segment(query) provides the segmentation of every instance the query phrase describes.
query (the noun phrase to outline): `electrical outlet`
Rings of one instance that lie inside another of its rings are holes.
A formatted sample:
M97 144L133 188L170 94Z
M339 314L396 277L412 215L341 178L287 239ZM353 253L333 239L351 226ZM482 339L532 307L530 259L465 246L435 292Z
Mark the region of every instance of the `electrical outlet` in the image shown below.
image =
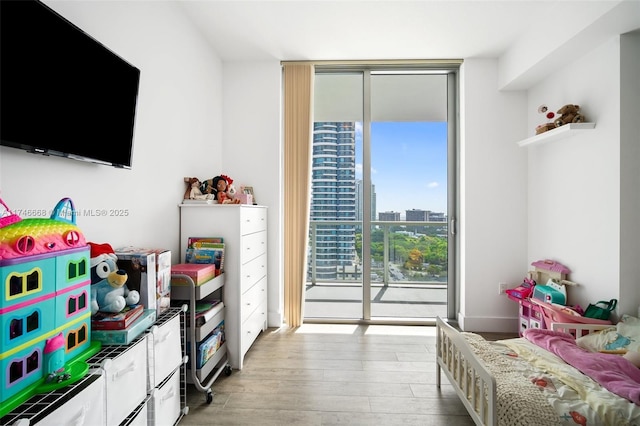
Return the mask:
M505 294L508 287L507 288L507 283L501 282L499 282L499 287L498 294Z

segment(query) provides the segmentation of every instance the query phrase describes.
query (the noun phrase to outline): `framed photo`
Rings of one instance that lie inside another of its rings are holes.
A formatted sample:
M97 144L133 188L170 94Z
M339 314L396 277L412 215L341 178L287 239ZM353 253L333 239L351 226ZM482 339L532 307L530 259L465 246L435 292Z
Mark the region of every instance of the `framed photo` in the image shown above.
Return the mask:
M252 203L255 205L257 205L256 199L255 198L254 191L252 186L244 186L242 189L242 193L244 194L251 195L252 199Z

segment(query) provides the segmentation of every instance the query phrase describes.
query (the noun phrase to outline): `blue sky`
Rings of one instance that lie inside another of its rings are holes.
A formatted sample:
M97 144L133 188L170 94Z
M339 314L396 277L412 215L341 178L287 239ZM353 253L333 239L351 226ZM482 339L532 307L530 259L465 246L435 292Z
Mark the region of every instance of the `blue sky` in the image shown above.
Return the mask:
M402 212L403 218L405 210L420 209L446 213L447 191L447 122L376 122L371 124L371 150L372 182L375 186L377 197L377 212L390 211ZM362 140L361 123L357 124L356 131L356 179L362 179Z

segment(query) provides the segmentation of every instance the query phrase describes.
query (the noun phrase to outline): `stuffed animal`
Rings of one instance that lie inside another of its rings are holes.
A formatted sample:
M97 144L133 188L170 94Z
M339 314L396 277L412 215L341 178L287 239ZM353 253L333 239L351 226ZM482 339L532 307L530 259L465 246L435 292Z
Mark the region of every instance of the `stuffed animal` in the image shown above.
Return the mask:
M128 305L134 305L138 303L140 299L139 291L133 290L129 290L126 284L128 277L125 271L117 268L117 256L109 243L99 244L89 242L91 251L90 255L91 277L91 311L94 316L98 311L116 313L121 311Z
M584 116L579 113L580 105L568 104L558 110L557 113L561 115L554 122L557 128L569 123L577 123L584 122Z
M203 194L200 187L202 185L198 178L192 177L185 177L184 180L187 185L187 187L184 195L184 199L203 200L214 200L215 198L213 194Z
M200 188L203 193L212 194L217 202L220 204L239 204L240 200L234 198L235 190L232 185L233 181L229 176L224 175L220 175L202 182Z

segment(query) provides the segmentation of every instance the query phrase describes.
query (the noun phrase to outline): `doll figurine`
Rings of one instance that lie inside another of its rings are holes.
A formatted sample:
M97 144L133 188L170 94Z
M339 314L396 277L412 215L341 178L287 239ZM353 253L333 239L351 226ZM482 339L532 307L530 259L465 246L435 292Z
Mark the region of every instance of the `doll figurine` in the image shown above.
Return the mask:
M225 175L220 175L206 181L200 185L200 190L207 194L212 194L215 200L220 204L239 204L240 200L234 198L232 188L233 179Z

